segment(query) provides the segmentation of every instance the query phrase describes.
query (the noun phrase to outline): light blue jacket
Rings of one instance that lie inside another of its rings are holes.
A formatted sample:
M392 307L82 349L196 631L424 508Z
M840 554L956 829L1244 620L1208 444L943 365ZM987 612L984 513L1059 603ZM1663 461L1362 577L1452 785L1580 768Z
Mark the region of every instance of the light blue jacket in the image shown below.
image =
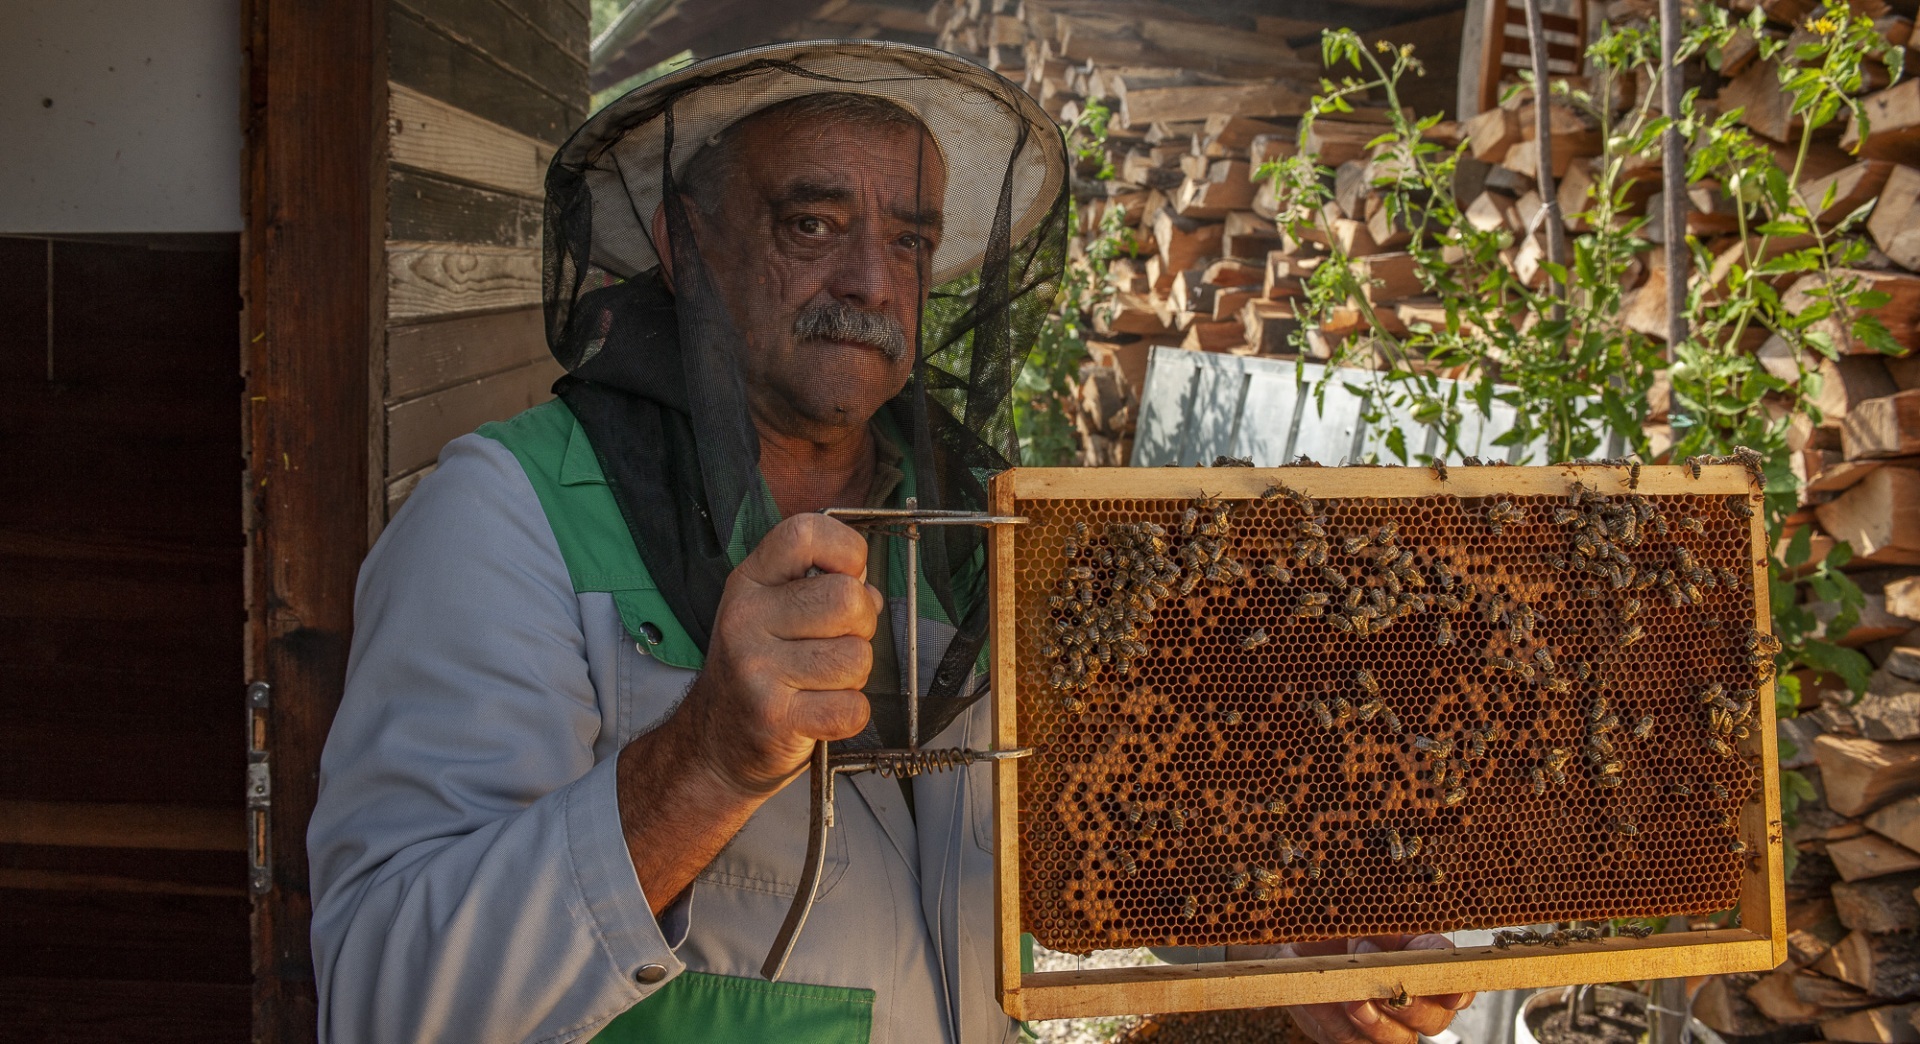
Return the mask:
M636 878L621 829L614 756L628 741L668 716L696 675L653 659L626 632L609 593L576 593L537 494L517 459L496 440L470 435L452 442L374 547L361 571L347 687L322 760L319 798L309 832L321 1040L335 1042L584 1040L687 968L755 981L792 896L806 846L805 776L765 805L679 902L656 920ZM792 981L874 990L873 1042L1008 1042L1017 1030L994 999L990 771L982 767L915 779L916 826L894 781L871 775L842 777L822 893L788 968ZM991 737L984 699L928 745L986 747ZM930 677L948 632L923 621L922 673ZM638 973L649 964L665 967L667 979L648 985Z

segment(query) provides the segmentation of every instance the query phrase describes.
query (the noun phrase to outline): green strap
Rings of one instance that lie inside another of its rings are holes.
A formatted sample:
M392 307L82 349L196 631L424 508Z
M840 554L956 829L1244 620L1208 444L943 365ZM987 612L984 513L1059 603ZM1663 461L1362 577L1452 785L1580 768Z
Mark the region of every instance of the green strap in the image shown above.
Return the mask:
M585 432L562 401L554 399L506 421L484 424L476 433L498 441L516 456L538 496L569 572L576 593L610 592L628 633L648 645L650 654L671 666L697 670L705 664L702 651L673 614L643 562Z
M594 1044L709 1044L867 1044L871 1035L875 991L868 989L773 982L686 970L656 992L609 1023L593 1038Z

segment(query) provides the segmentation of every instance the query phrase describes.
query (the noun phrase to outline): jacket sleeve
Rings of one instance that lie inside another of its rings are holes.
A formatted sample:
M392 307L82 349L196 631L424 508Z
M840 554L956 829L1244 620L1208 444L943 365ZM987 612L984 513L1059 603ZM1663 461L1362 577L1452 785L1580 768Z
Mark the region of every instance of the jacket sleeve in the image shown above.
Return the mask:
M323 1042L582 1040L683 970L638 884L620 825L613 757L594 764L601 698L590 681L579 603L540 503L514 456L493 440L470 435L451 444L376 545L361 570L347 685L322 758L319 796L308 836L314 903L312 940ZM651 986L635 974L653 964L667 973ZM684 909L666 917L675 936L684 934Z

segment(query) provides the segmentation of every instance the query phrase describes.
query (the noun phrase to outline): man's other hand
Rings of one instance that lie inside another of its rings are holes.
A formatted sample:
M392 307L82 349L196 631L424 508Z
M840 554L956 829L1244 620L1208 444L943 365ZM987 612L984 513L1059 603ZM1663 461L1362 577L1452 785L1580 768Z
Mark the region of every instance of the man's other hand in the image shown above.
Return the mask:
M766 797L788 782L806 764L815 741L843 739L857 733L866 723L870 708L861 690L871 670L871 643L885 598L865 580L868 546L859 532L827 516L809 513L781 521L729 576L716 615L706 665L687 696L686 706L696 717L697 754L714 774L745 796Z
M1298 1027L1319 1044L1417 1044L1422 1035L1433 1036L1448 1028L1457 1012L1470 1005L1476 995L1468 993L1406 998L1398 1003L1380 1000L1291 1006L1286 1009ZM1451 949L1453 944L1442 935L1397 935L1294 944L1287 947L1230 947L1228 957L1233 960L1377 952L1407 949Z

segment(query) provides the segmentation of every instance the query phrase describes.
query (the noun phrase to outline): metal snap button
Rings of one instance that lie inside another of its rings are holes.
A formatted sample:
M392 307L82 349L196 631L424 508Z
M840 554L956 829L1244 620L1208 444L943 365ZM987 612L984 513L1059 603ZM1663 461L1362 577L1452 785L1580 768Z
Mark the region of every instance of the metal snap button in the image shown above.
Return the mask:
M635 979L641 984L648 985L658 984L667 977L667 968L663 965L656 963L650 963L642 966L635 972Z
M655 624L649 621L641 624L639 629L641 638L650 646L656 646L662 642L663 634L660 628Z

